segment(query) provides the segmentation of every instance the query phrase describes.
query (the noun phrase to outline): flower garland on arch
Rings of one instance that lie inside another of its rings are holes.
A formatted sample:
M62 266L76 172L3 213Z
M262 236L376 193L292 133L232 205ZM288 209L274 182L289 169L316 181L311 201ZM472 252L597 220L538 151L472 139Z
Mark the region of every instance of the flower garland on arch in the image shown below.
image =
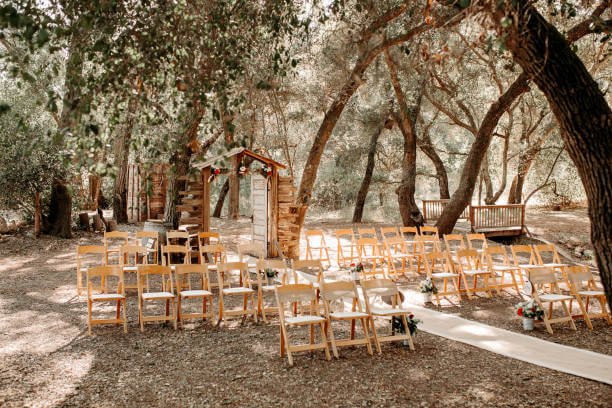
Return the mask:
M216 177L220 174L221 174L222 170L218 168L215 168L211 167L210 169L210 173L211 173L208 179L208 183L211 183L215 181Z
M270 177L272 174L272 166L270 165L265 165L261 168L261 172L262 176L266 177Z

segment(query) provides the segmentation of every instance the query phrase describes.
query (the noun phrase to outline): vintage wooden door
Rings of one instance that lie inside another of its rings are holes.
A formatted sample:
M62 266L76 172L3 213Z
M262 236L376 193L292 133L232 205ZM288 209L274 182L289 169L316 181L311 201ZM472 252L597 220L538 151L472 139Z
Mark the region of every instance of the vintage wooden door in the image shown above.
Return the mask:
M267 250L268 234L268 179L258 174L252 174L251 179L252 213L252 242L255 244L261 244L265 250Z

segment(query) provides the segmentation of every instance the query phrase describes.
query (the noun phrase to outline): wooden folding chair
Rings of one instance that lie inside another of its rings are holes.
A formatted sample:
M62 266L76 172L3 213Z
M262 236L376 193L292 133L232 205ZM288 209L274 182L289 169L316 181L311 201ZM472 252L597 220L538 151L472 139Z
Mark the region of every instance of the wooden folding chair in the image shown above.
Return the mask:
M308 230L305 232L306 242L306 260L319 260L322 262L327 262L328 268L331 264L328 249L325 240L324 235L322 230Z
M172 266L184 264L190 264L191 260L189 256L190 249L188 246L180 245L162 245L162 265L168 266Z
M470 249L461 249L456 252L458 262L455 265L455 270L459 270L463 281L465 285L465 291L469 299L471 300L473 295L479 291L486 292L489 298L491 297L491 290L489 284L490 271L483 269L478 269L477 266L479 262L479 256L476 250ZM473 286L470 288L467 278L469 275L473 280ZM479 288L477 283L480 277L483 281L483 286ZM459 290L461 290L461 284L460 282Z
M485 257L484 252L488 245L487 240L485 235L481 233L472 233L470 234L466 234L466 240L468 245L467 248L470 249L474 249L478 252L481 257L480 261L481 263L479 267L485 263Z
M169 266L151 265L138 266L138 276L139 318L140 330L144 333L144 323L150 321L173 321L173 325L175 330L177 329L177 313L172 272ZM165 315L160 315L144 316L145 302L159 301L160 300L165 301ZM170 315L170 303L172 306L172 315Z
M534 250L537 264L540 265L550 267L552 268L554 272L559 272L568 288L569 290L569 284L565 270L569 265L561 262L560 257L557 251L555 246L551 244L541 244L539 245L533 245ZM551 259L546 263L545 258Z
M137 231L136 234L136 240L141 242L137 242L137 245L146 247L147 253L153 257L152 264L159 264L159 232L155 231Z
M308 284L289 284L277 287L275 292L278 306L280 322L280 354L282 358L287 353L289 365L293 367L293 352L323 349L327 360L331 360L324 324L327 320L319 315L319 308L317 304L317 296L312 285ZM289 326L305 326L310 325L310 343L306 344L292 345L289 338L287 328ZM314 329L318 324L321 336L321 340L318 344L314 342ZM287 317L286 313L296 309L300 311L300 314ZM295 309L290 305L300 303L300 307ZM302 313L306 310L311 312L307 315ZM307 303L310 307L305 307L302 303Z
M441 306L440 297L444 297L448 299L448 295L456 295L461 303L461 297L459 281L460 277L459 273L454 272L451 262L446 252L436 251L436 252L425 253L424 260L425 268L427 276L431 278L433 282L442 280L444 286L440 289L438 286L438 292L434 294L439 306ZM449 279L454 288L454 291L448 289L448 285Z
M380 343L385 342L400 341L407 340L411 351L415 349L406 316L410 315L411 311L401 307L401 300L400 293L395 283L389 279L372 279L363 281L361 283L367 313L372 316L370 323L372 328L375 344L380 355L381 351ZM405 333L392 334L387 336L379 336L374 323L374 317L381 317L387 319L391 319L394 317L399 317L404 325ZM391 306L383 306L381 301L375 303L375 297L391 297Z
M369 324L372 317L367 313L363 312L356 285L354 281L346 281L326 282L322 281L320 288L320 295L324 305L325 315L327 319L326 328L329 328L329 336L332 346L334 356L338 358L337 346L351 346L365 344L370 355L373 355L369 333ZM333 328L333 321L351 321L351 326L350 339L336 339ZM349 301L353 303L350 311L332 311L331 302L340 302L344 307L344 301ZM355 339L355 325L356 321L360 321L363 329L364 337L359 339Z
M558 287L556 276L550 267L526 267L527 273L532 286L532 296L544 312L543 316L543 320L548 332L554 334L550 323L568 322L573 330L577 330L567 304L575 298L570 295L563 295ZM552 317L553 309L553 304L557 302L561 304L566 316L554 318ZM546 302L549 306L547 315L544 305Z
M257 306L255 298L256 292L252 287L247 264L239 262L229 262L227 263L219 263L217 266L217 272L219 288L219 317L218 324L225 320L225 316L242 316L244 320L249 315L253 316L255 323L257 323ZM225 296L243 296L243 308L239 309L225 310L224 303ZM232 272L239 272L239 283L233 282ZM248 307L248 301L249 297L251 301L251 308Z
M120 247L129 244L129 233L121 231L114 231L110 232L104 232L104 244L106 256L106 265L110 264L109 260L109 256L113 254L119 255L120 251ZM116 264L121 264L120 259Z
M265 293L274 293L278 284L284 285L295 279L290 272L285 260L266 260L262 259L257 261L258 281L257 290L258 288L258 313L261 314L262 318L265 323L268 323L266 313L278 313L278 308L274 307L266 306L264 297ZM267 281L266 272L267 268L278 272L278 276L274 278L274 284L270 284Z
M378 237L375 229L373 228L368 227L364 228L358 228L358 239L368 238L372 239L376 239L378 242Z
M186 264L184 265L176 265L174 274L175 278L175 284L177 292L177 302L178 320L183 328L184 326L184 320L189 319L202 318L203 321L207 318L213 319L213 294L210 290L210 280L208 268L207 264ZM202 299L202 313L182 313L182 303L189 299ZM186 281L191 282L192 278L199 280L200 284L198 289L193 289L182 285Z
M456 254L457 251L466 249L462 234L445 234L443 237L445 249L449 254L453 262L458 263L460 262Z
M501 291L505 288L511 287L515 289L516 293L520 296L516 275L520 276L521 272L519 268L511 264L505 247L500 245L501 246L493 246L484 248L484 253L486 261L485 263L486 267L490 273L490 282L493 281L493 286L496 290L498 295L501 295ZM510 275L510 281L505 280L506 275Z
M441 252L441 248L440 241L435 235L418 235L417 238L417 248L418 248L416 256L417 268L417 274L422 272L420 271L425 268L425 255L432 252Z
M400 236L399 231L397 227L381 227L380 232L381 230L381 237L383 241L388 238L400 238Z
M433 226L428 226L424 225L422 226L421 226L419 231L419 235L423 236L424 235L432 235L436 237L439 241L439 235L438 228Z
M392 276L397 277L400 273L405 276L408 266L408 270L413 270L413 263L412 265L413 256L407 249L404 241L400 236L392 237L385 237L383 234L384 240L384 253L387 259L388 269L388 276ZM398 261L401 262L401 269L398 270L395 263ZM416 270L415 272L414 271L416 277Z
M346 267L358 260L359 258L356 241L353 230L351 229L340 229L335 231L336 235L337 243L337 262L340 267Z
M198 242L200 246L203 245L208 245L221 244L220 237L219 233L215 232L207 231L203 232L199 232L198 235Z
M87 269L86 277L87 285L88 309L88 327L89 335L92 336L92 326L104 324L119 324L123 323L124 333L127 333L127 326L124 284L124 275L121 267L116 264L111 266L100 266ZM93 304L96 302L116 302L117 306L116 313L116 317L111 319L93 319ZM100 278L97 288L103 287L102 293L94 293L95 289L94 282L96 278ZM116 283L114 291L108 287L112 282L116 277ZM121 313L123 317L120 317Z
M166 245L180 245L189 246L189 239L190 239L188 231L172 230L174 231L166 231Z
M321 261L317 259L318 260L293 260L292 263L293 277L294 283L298 283L311 284L317 290L324 273Z
M608 308L606 295L604 291L597 286L592 273L587 266L572 266L566 268L567 276L571 293L577 301L582 312L582 315L572 315L574 318L582 316L591 330L593 328L591 319L602 318L606 321L608 325L612 325L612 320ZM589 313L590 299L595 299L599 302L601 309L601 313ZM571 314L573 299L571 299L569 308Z
M255 243L249 243L245 244L239 244L237 248L239 256L239 262L247 263L249 270L256 274L257 270L257 262L265 258L265 251L263 245ZM252 261L251 258L255 258Z
M359 253L359 261L363 264L364 268L361 279L375 278L379 275L386 279L385 269L384 271L385 256L380 244L376 238L359 238L357 242L357 246ZM366 265L371 265L370 271L366 267Z
M412 255L412 260L417 260L419 251L419 243L418 239L419 235L417 227L405 227L403 226L399 228L401 238L404 239L406 251Z
M137 275L137 267L140 265L144 265L148 264L148 252L146 247L134 245L127 245L120 247L120 264L124 272L124 276L131 274ZM124 278L126 290L133 289L138 289L137 279L134 279L134 284L129 284L127 279Z
M81 295L83 291L87 289L86 284L83 283L84 279L83 278L89 268L95 266L102 266L106 264L106 248L103 246L88 245L86 246L79 246L77 249L77 256L76 260L77 266L76 268L77 272L77 287L78 295Z
M521 286L525 287L524 286L524 272L526 275L526 268L537 265L536 260L535 254L531 245L511 245L510 247L514 263L514 267L515 266L519 268L520 272L519 276L521 281ZM526 264L518 258L522 256L528 258L528 262Z
M205 245L200 241L199 253L200 255L200 264L208 264L209 271L216 271L219 263L227 263L227 256L226 249L223 245L217 244ZM218 282L211 280L210 284L211 288L214 287L218 287Z

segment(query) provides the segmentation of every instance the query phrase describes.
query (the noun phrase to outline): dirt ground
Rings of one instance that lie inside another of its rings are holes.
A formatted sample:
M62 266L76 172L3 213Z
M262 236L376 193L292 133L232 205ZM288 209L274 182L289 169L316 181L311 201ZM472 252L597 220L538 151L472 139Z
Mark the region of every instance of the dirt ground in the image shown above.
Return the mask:
M375 406L403 407L410 406L611 406L612 387L493 354L470 346L421 332L417 335L415 352L402 345L385 344L381 355L368 356L364 348L340 348L340 360L326 361L322 352L296 354L294 367L289 367L286 358L279 357L279 331L277 318L268 324L232 320L218 327L208 322L194 321L182 330L174 331L171 326L149 322L143 334L138 329L136 295L131 293L127 305L129 328L127 335L118 326L95 327L93 338L87 335L87 308L85 296L76 296L75 255L77 245L102 243L100 234L78 233L75 240L60 240L46 237L34 241L23 231L0 243L0 391L0 406L12 407L85 406L107 407L116 406L328 406L332 407ZM448 305L436 309L512 330L520 330L520 322L514 315L513 305L520 299L514 295L505 295L501 298L465 300L460 307ZM612 355L612 330L599 322L591 332L579 321L577 333L558 326L552 336L540 328L532 335ZM218 222L212 226L220 230L231 251L237 243L249 241L250 235L248 219L236 223ZM330 238L335 228L350 224L328 220L312 220L305 228L323 228ZM413 287L418 280L408 277L400 282L407 288ZM346 327L336 330L337 336L349 333ZM308 333L297 330L297 336L303 340ZM139 226L121 226L121 229L137 230ZM389 323L379 322L380 330L386 329ZM335 239L327 243L334 248Z

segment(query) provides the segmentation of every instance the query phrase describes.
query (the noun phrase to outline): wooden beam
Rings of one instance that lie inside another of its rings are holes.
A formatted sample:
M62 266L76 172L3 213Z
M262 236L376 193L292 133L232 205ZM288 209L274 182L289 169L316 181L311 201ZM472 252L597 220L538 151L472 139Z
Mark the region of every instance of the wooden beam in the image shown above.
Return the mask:
M273 165L272 168L272 174L270 178L270 193L269 198L271 205L270 204L269 225L269 230L267 248L268 256L273 258L278 256L277 248L272 243L278 240L279 209L278 178L278 168Z
M203 190L202 188L202 232L206 232L210 231L210 184L208 180L210 176L211 166L206 166L208 167L203 168L201 173Z

